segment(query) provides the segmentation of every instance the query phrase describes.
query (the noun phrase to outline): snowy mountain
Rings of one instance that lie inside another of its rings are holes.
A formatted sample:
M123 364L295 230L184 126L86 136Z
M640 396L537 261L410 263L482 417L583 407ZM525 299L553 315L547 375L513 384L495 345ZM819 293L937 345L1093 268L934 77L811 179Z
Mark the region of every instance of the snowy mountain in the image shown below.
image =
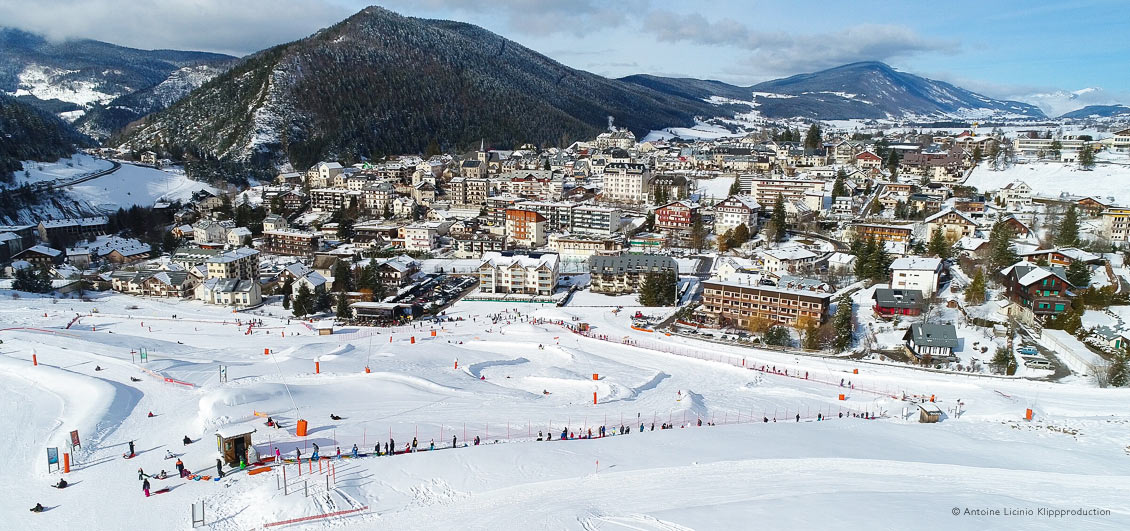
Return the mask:
M1130 107L1119 104L1113 105L1089 105L1080 109L1065 113L1058 118L1062 119L1093 119L1116 118L1125 118L1130 117Z
M156 85L117 97L107 103L91 106L74 124L79 130L95 138L107 138L131 123L151 113L163 110L205 83L230 68L237 60L231 60L186 66L174 71L163 81Z
M898 71L881 62L858 62L813 73L800 74L743 88L714 81L661 78L653 76L628 76L622 80L647 86L675 95L707 99L712 96L749 101L764 118L788 118L799 117L825 120L844 119L908 119L917 120L1007 118L1018 119L1047 117L1040 109L1031 104L990 98L950 84Z
M237 161L290 159L299 168L325 158L354 159L391 153L422 152L431 140L445 149L470 148L484 139L493 146L514 146L527 142L544 145L561 145L605 131L609 117L640 135L661 127L693 124L694 116L719 112L716 107L701 100L674 96L645 87L576 70L479 27L459 22L410 18L374 6L304 39L258 52L161 113L152 115L123 141L135 147L176 146L201 155Z
M180 72L197 67L221 68L235 59L230 56L212 53L169 50L140 50L87 39L52 42L41 36L12 28L0 28L0 92L20 97L22 101L59 114L66 119L75 120L96 105L108 104L117 98L141 91L146 91L170 81L170 77L180 77L182 81L173 81L174 86L185 86L185 82L200 77ZM102 130L110 126L87 121L94 125L83 129L90 131ZM196 82L189 90L200 84Z

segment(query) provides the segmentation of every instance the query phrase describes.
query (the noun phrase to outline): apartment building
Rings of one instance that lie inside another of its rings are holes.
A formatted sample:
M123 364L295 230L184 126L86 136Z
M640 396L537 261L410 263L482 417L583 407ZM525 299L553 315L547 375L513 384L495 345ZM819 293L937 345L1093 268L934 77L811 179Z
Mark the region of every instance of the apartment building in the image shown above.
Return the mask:
M860 240L865 241L869 239L884 242L909 242L912 238L914 227L910 224L905 225L862 223L853 223L845 233L845 239L851 241Z
M1130 208L1115 207L1111 207L1101 212L1102 222L1102 235L1111 242L1125 242L1130 241Z
M622 239L592 235L558 234L551 234L548 238L547 247L560 255L562 260L586 260L593 255L604 254L619 254L624 248Z
M107 234L109 221L106 216L89 217L39 221L37 228L40 240L44 242L56 242L62 245L69 244L81 239L91 236L99 236Z
M758 214L760 210L760 206L753 196L747 195L733 195L714 205L714 232L720 235L743 224L750 230L751 234L756 230L758 223Z
M703 303L699 310L699 314L718 327L730 326L747 329L755 319L796 327L801 321L808 320L823 323L827 316L832 294L823 292L730 281L709 280L704 282Z
M678 274L678 265L672 257L664 255L642 254L624 254L617 256L594 255L589 258L590 290L595 293L615 294L638 293L642 283L648 274L657 274L671 272Z
M546 217L535 211L516 208L506 209L506 237L508 241L516 245L530 248L542 246L546 243Z
M230 278L257 281L259 277L259 259L260 251L245 247L222 253L211 257L205 262L207 279L219 279Z
M320 247L321 236L317 233L288 228L263 232L263 243L261 247L262 251L273 254L285 255L312 256Z
M619 230L621 222L620 211L615 208L592 205L576 205L572 209L570 230L574 233L606 236L615 233Z
M812 179L780 177L754 177L748 179L752 198L763 208L772 208L776 203L779 195L787 201L794 201L806 204L811 210L821 210L823 205L818 199L823 197L825 181Z
M479 292L496 294L517 293L546 296L552 295L558 281L559 265L559 256L554 253L540 253L520 254L491 252L483 255L479 268Z
M610 163L604 167L603 180L603 200L612 202L640 204L647 202L649 189L647 184L650 179L650 174L645 165L636 163Z

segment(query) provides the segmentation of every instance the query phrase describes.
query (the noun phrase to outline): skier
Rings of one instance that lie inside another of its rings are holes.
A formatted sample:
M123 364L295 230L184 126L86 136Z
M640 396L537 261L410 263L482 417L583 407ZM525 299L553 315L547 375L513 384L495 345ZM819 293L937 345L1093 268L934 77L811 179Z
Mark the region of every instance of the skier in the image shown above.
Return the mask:
M150 484L148 480L149 479L144 479L142 485L142 489L146 497L150 497Z
M358 448L356 444L354 444L351 453L353 458L357 458L358 456Z
M221 459L217 458L216 461L216 466L217 474L220 478L224 478L224 473L222 469L222 463Z

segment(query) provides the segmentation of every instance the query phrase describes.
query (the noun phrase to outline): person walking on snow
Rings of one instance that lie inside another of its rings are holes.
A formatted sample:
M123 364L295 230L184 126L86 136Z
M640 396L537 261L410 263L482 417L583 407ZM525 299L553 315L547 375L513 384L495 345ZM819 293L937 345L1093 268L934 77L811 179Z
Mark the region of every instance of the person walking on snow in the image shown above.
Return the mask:
M453 435L452 446L452 448L456 448L457 446L457 437Z
M418 442L416 437L414 437L411 443L411 450L413 453L416 452Z
M224 473L222 469L222 463L221 459L216 459L216 466L217 474L220 478L224 478Z
M135 456L135 450L134 441L130 440L128 444L129 450L129 457L132 457L131 458Z
M183 478L185 474L184 473L184 465L182 461L178 458L175 465L178 471L179 477Z
M280 450L277 446L275 449L275 460L276 462L280 462L282 461L281 456L281 452Z
M353 458L357 458L358 456L358 448L356 444L354 444L351 453Z
M799 422L800 418L799 412L796 416L796 422Z
M149 479L144 479L142 485L142 489L146 497L150 497L150 484L148 480Z

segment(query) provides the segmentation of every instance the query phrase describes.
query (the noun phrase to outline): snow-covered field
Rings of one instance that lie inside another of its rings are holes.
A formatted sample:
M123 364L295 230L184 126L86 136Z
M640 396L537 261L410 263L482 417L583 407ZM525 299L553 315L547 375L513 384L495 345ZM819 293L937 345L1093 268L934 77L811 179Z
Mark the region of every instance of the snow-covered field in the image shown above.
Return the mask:
M135 205L150 206L159 200L188 200L197 190L217 191L214 187L188 178L180 167L173 167L162 170L123 162L118 170L108 175L64 188L73 197L105 211L117 210L120 206L126 208ZM110 161L78 153L71 157L52 162L23 161L24 171L16 172L16 184L48 181L67 181L88 174L107 169L113 165Z
M1062 193L1080 196L1112 197L1120 204L1130 203L1130 164L1109 162L1096 165L1094 169L1089 171L1080 169L1078 164L1046 162L1035 162L1023 164L1017 164L1007 169L999 171L992 171L984 164L979 165L972 173L965 184L976 187L980 190L996 190L1013 181L1019 180L1026 183L1041 196L1055 197Z
M105 295L88 302L0 294L0 446L9 451L0 486L0 506L13 529L55 529L81 521L89 529L188 529L190 504L204 502L209 529L252 529L272 522L367 506L365 511L292 525L299 528L399 529L686 529L799 528L1118 529L1130 525L1127 390L922 372L900 367L744 349L630 329L632 308L460 302L447 311L448 322L385 330L348 326L321 337L273 305L249 315L187 302ZM259 453L308 456L315 442L323 455L348 454L355 443L363 454L392 437L400 450L414 438L443 451L335 461L328 489L317 464L286 465L287 496L279 488L281 467L254 476L236 471L217 482L151 479L154 488L170 491L145 499L136 471L175 470L165 451L180 454L189 471L214 474L217 430L248 430ZM45 471L45 447L69 451L68 432L78 429L82 441L64 491L48 487L62 475ZM904 394L936 397L946 416L939 424L918 424L916 406L900 399ZM597 440L557 441L563 428L580 435L600 426L633 426L631 433ZM586 323L611 342L576 335L553 323L528 322L530 317ZM1035 513L1042 508L1109 511L1099 515L1049 517ZM963 510L1033 510L1026 516L966 516ZM281 419L286 429L267 428L257 411ZM298 417L310 422L307 438L293 435ZM150 362L134 365L130 352L146 348ZM141 454L128 462L120 457L131 440ZM234 319L263 318L251 334ZM26 511L38 501L50 510L40 515ZM879 415L875 421L852 417L860 411ZM539 431L553 433L553 442L537 441ZM1022 421L1026 407L1035 410L1034 422ZM764 365L790 375L749 370ZM195 384L192 388L163 381L165 377ZM462 447L478 436L483 445Z
M113 164L108 160L96 158L82 153L77 153L69 157L52 162L22 161L23 170L15 172L16 184L31 183L45 181L68 180L84 175L111 168Z
M128 207L133 205L152 206L157 200L186 201L197 191L202 190L217 191L214 187L188 178L180 168L173 168L162 170L123 163L120 169L113 173L99 178L66 188L69 193L105 210L115 210L120 207Z
M735 177L731 176L720 176L710 179L696 179L697 193L701 194L705 198L713 198L719 202L729 196L729 191L734 181Z

